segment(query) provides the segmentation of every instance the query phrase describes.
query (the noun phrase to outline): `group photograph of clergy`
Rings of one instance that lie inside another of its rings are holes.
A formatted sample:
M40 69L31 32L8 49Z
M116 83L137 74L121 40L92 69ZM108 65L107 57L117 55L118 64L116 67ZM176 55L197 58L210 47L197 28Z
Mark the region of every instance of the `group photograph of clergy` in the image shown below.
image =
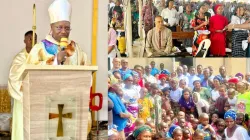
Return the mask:
M190 61L174 60L170 58L145 58L150 60L143 58L139 61L133 58L124 59L114 58L110 63L108 75L109 75L108 83L109 83L108 97L109 125L109 140L203 140L250 140L250 122L249 118L250 112L250 74L249 69L240 64L237 68L227 64L229 62L237 65L238 59L227 60L224 58L210 58L217 62L212 63L208 58L196 58ZM249 61L242 60L243 63L249 63Z
M180 56L185 57L191 56L200 57L250 57L250 52L249 46L250 36L249 32L250 28L250 2L247 0L203 0L199 1L193 0L116 0L110 0L108 15L109 19L109 36L108 40L109 48L109 56L112 57L168 57Z

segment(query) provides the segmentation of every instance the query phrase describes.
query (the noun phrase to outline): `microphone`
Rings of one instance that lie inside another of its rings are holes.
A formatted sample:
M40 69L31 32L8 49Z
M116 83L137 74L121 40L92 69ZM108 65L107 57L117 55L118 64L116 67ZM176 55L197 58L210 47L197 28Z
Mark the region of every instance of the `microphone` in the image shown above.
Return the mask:
M65 50L68 45L68 38L61 38L60 42L60 46L63 52ZM61 64L62 66L64 63L64 61L62 61Z
M60 46L62 50L66 50L65 49L68 45L68 39L66 38L61 38L60 42Z

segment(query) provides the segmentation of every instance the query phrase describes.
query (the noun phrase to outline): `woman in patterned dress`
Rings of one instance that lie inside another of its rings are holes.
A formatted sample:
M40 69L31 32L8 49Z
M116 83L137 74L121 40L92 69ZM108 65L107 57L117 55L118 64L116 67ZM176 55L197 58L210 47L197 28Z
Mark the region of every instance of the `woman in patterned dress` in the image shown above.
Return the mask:
M246 51L242 49L242 42L243 40L247 40L248 35L247 30L243 29L234 28L232 32L232 56L235 57L245 57L246 55ZM238 6L235 11L235 15L233 15L231 19L231 23L230 24L243 24L247 21L246 20L243 16L244 16L244 12L245 10L243 6Z
M122 90L123 92L123 99L126 106L126 108L129 113L131 113L131 116L129 120L127 125L124 130L126 136L127 136L134 131L135 127L134 121L138 118L138 113L139 109L138 105L138 101L140 94L139 96L139 91L134 88L133 83L133 76L130 74L125 74L125 76L123 78L124 84L125 84Z
M160 89L159 89L157 84L155 83L151 85L151 96L149 97L151 100L153 104L153 108L151 114L152 121L154 122L156 127L156 131L159 132L159 127L160 129L159 124L161 123L162 119L162 100L160 94L159 96Z
M157 8L153 5L152 0L148 0L146 5L143 7L142 12L142 17L144 25L145 35L147 36L148 31L152 29L154 26L154 19L157 14L158 16Z
M193 18L191 25L192 23L192 26L195 31L195 35L193 40L192 53L193 56L196 56L199 45L199 43L203 40L208 38L207 35L202 34L198 34L198 30L207 30L208 21L208 17L205 15L206 11L206 7L205 4L201 4L198 9L197 15L196 13L194 20Z
M186 6L186 11L183 15L182 13L182 26L183 32L192 32L194 31L191 25L191 21L194 17L194 13L192 11L191 6L192 5L188 4ZM192 39L184 39L184 47L191 47L192 45Z

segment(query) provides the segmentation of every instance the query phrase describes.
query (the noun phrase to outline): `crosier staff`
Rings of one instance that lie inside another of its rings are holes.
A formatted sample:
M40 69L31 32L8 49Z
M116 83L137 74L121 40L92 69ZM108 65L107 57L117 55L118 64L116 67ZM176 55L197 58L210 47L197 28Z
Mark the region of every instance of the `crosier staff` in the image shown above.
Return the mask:
M32 48L35 44L35 39L36 25L36 7L34 3L33 6L33 24L32 28L33 32L32 37Z

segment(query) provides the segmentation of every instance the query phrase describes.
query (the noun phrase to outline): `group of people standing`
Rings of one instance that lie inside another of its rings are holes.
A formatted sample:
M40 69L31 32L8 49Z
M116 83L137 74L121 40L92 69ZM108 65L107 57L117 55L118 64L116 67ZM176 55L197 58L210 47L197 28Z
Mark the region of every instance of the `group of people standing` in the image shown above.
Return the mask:
M235 140L236 137L242 140L246 140L250 139L250 122L248 117L250 112L250 94L249 90L250 80L250 72L245 75L238 73L233 76L229 76L225 66L220 66L218 75L213 75L213 67L211 66L205 68L201 65L189 68L185 65L179 66L172 72L164 68L164 64L160 63L160 70L156 68L154 61L144 67L140 65L135 65L133 69L128 68L128 60L113 59L114 68L109 71L109 127L109 135L111 140L117 140L120 138L124 140L133 140L147 138L147 140L163 140L167 139L182 140Z

